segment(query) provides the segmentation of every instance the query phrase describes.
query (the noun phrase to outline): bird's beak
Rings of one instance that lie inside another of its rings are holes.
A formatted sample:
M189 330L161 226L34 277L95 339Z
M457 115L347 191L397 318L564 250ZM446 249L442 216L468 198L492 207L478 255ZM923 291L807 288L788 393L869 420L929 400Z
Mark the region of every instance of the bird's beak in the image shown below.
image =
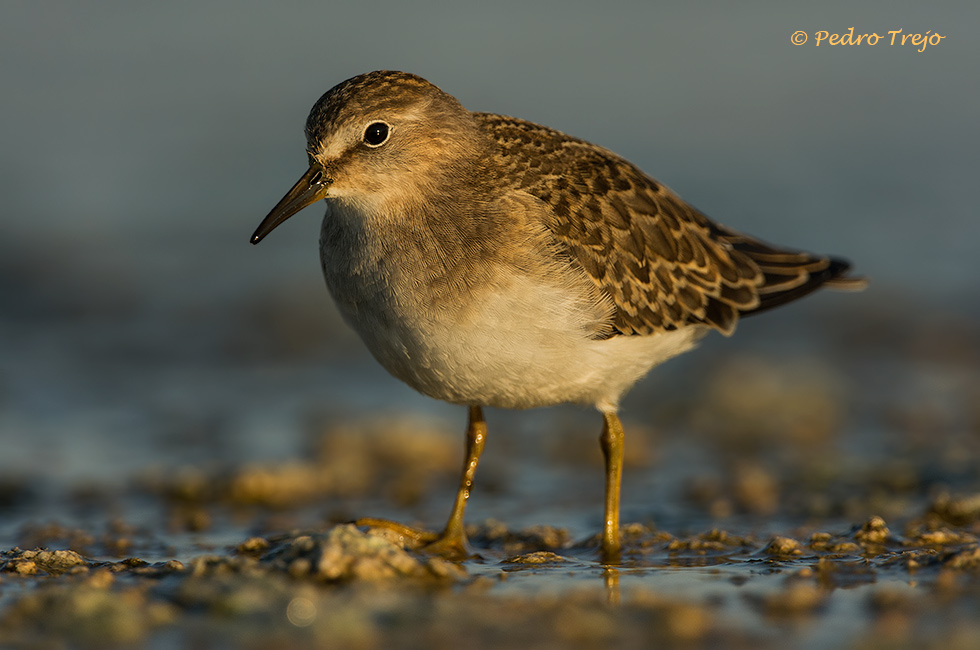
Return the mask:
M310 168L276 205L260 224L250 239L251 244L257 244L267 235L281 223L304 208L326 197L328 192L330 181L324 174L322 169L317 166L311 166Z

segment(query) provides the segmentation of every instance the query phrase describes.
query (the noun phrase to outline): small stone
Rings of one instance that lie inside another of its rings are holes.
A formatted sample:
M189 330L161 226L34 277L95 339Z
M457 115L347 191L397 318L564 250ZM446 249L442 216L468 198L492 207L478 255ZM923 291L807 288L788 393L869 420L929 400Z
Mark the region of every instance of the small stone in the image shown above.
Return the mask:
M268 550L270 547L269 541L260 537L252 537L239 544L236 548L236 553L243 555L260 555Z
M769 555L802 555L803 551L800 542L791 538L778 536L771 539L769 543L763 551Z
M884 520L878 516L874 516L867 520L855 534L855 538L859 542L863 544L882 545L886 543L891 534Z
M435 580L458 579L466 576L465 571L457 567L452 570L444 560L436 558L420 559L385 538L361 532L355 525L339 525L324 534L306 535L285 541L281 546L270 551L262 560L296 578L309 577L329 582L363 581L379 581L397 578L410 578Z

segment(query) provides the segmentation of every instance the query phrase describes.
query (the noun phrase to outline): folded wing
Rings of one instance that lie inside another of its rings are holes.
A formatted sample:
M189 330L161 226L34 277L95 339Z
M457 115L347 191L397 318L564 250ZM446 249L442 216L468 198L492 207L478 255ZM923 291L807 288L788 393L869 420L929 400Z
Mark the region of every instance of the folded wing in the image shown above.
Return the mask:
M754 314L799 298L823 286L858 290L865 281L845 276L850 264L840 259L772 246L716 224L628 162L605 149L525 121L488 114L476 115L502 144L498 161L516 181L515 189L530 193L551 207L545 223L570 256L616 305L611 335L651 334L693 324L704 324L730 335L740 316Z

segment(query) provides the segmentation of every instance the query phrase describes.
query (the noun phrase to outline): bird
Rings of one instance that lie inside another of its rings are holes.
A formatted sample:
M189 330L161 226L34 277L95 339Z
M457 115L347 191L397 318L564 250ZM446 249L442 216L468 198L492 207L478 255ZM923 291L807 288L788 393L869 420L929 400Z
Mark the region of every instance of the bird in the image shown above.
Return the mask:
M863 289L866 280L849 274L850 263L840 258L774 246L714 222L632 163L602 147L522 119L468 110L454 97L418 75L380 69L355 76L332 87L314 105L305 124L308 169L265 218L249 240L255 245L292 215L323 199L326 207L319 240L321 265L326 284L341 314L386 371L426 396L469 408L463 471L449 519L439 534L383 520L363 517L356 524L388 527L411 538L425 551L463 557L470 553L463 518L488 430L482 408L524 409L569 403L594 406L602 416L600 440L605 472L604 516L598 551L606 562L618 562L622 552L619 517L625 434L618 413L620 398L655 366L694 347L712 329L730 336L740 319L798 299L821 287L850 290Z

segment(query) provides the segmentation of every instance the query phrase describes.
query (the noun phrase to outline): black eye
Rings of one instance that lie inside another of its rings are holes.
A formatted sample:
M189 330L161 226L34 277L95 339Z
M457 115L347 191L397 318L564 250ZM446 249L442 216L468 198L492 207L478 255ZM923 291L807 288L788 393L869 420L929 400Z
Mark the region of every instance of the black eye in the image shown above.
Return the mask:
M389 125L383 122L373 122L366 128L363 139L366 144L374 147L379 146L387 140L389 133Z

